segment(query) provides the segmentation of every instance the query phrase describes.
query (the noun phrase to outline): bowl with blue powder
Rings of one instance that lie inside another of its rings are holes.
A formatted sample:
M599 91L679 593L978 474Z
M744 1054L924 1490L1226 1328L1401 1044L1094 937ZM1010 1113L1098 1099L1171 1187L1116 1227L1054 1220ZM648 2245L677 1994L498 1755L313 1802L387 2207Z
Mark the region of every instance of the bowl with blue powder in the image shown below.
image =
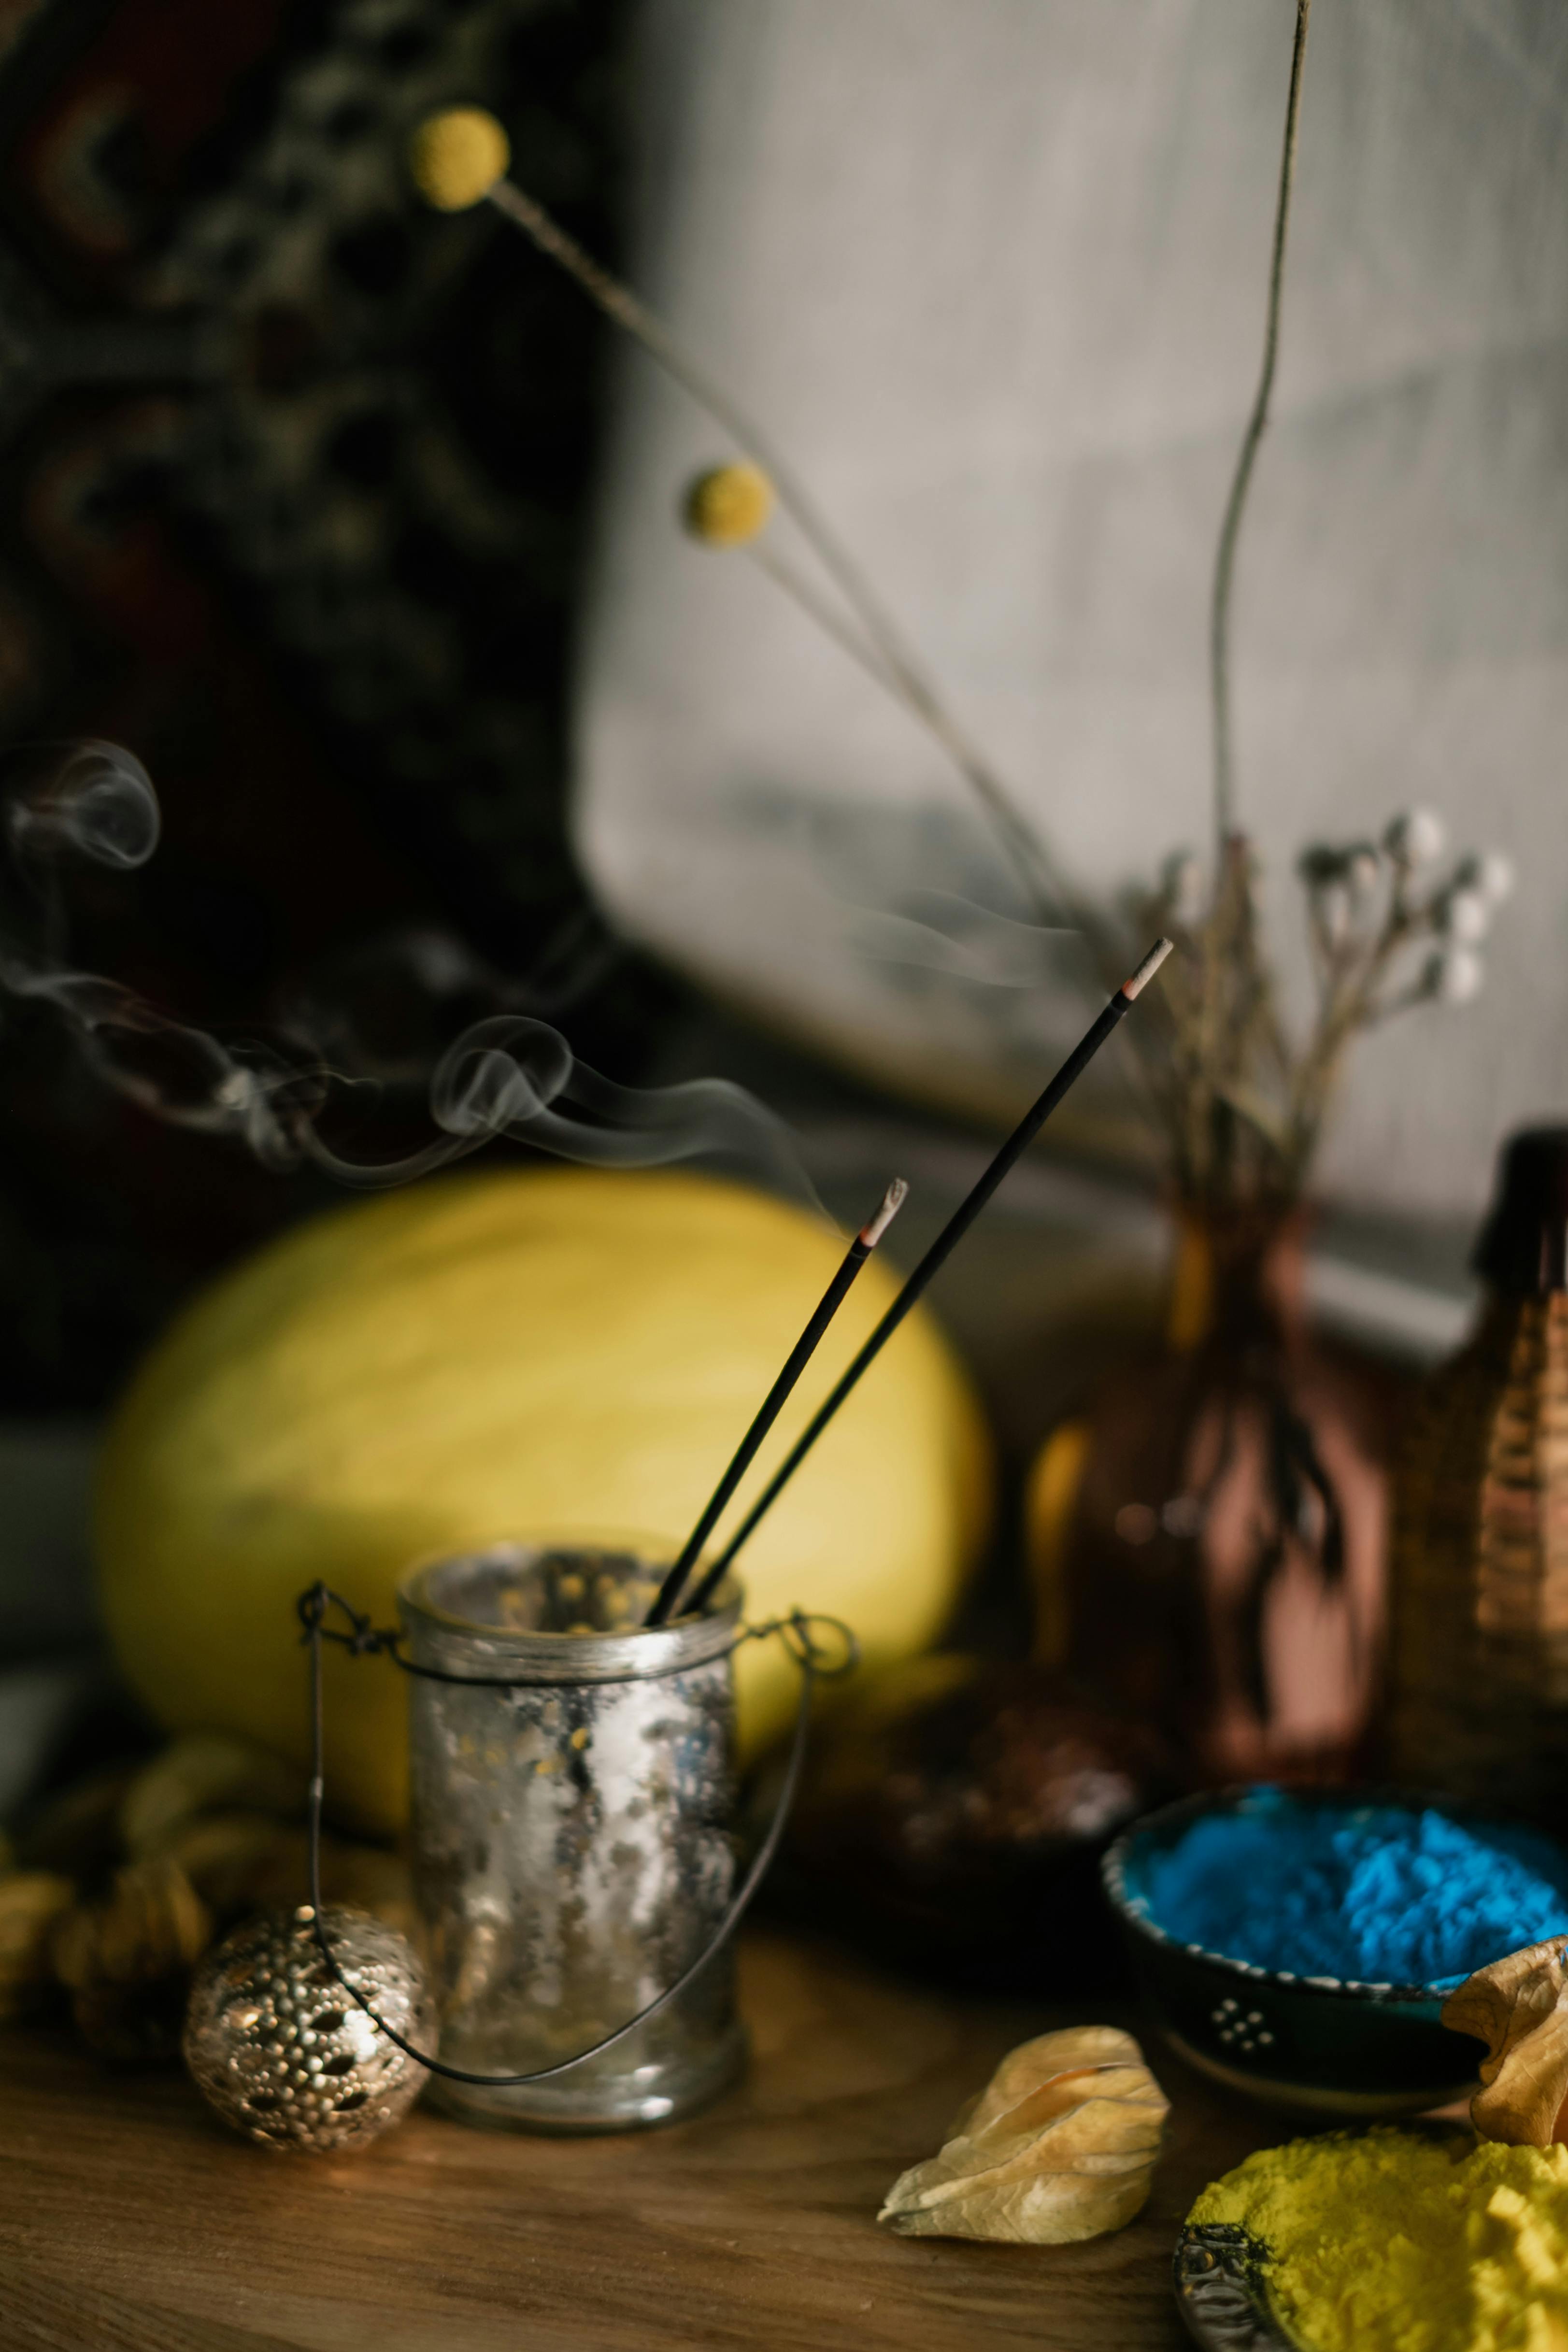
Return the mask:
M1527 1945L1568 1933L1568 1853L1543 1836L1403 1792L1254 1788L1185 1800L1142 1821L1110 1847L1102 1867L1106 1891L1125 1931L1136 1973L1169 2038L1194 2064L1236 2087L1269 2103L1362 2118L1421 2111L1465 2095L1473 2086L1482 2045L1440 2026L1444 1997L1478 1969Z

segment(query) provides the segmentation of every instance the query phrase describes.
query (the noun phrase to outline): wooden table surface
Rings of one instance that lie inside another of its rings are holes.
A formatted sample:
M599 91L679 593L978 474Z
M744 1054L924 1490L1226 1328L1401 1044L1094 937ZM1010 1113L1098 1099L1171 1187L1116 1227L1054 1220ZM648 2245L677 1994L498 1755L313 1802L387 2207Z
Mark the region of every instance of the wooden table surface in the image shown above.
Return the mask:
M353 2159L279 2155L250 2146L211 2121L181 2074L110 2074L60 2035L0 2032L0 2343L7 2352L689 2352L689 2347L923 2352L1028 2346L1068 2352L1173 2352L1185 2341L1171 2301L1168 2262L1178 2222L1201 2184L1289 2127L1224 2099L1152 2042L1146 2052L1173 2101L1172 2138L1146 2212L1124 2231L1080 2247L1026 2249L892 2237L873 2221L882 2193L901 2168L934 2150L952 2115L1016 2041L1089 2012L957 2002L888 1980L830 1948L759 1934L742 1945L742 1998L754 2044L747 2083L701 2116L666 2131L574 2142L478 2132L423 2113Z

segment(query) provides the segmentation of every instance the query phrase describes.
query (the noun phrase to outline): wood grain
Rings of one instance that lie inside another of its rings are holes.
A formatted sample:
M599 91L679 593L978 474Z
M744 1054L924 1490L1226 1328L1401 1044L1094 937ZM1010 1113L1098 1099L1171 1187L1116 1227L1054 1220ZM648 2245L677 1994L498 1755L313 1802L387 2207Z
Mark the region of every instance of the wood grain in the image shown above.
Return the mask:
M1172 2352L1184 2341L1170 2296L1169 2257L1178 2222L1203 2182L1288 2129L1214 2093L1157 2047L1148 2052L1173 2103L1172 2145L1146 2213L1125 2231L1079 2248L1034 2250L894 2239L873 2221L883 2191L901 2168L934 2148L953 2112L1014 2042L1088 2011L956 2002L889 1981L827 1948L760 1935L742 1947L742 1990L755 2055L747 2083L704 2116L666 2131L601 2140L552 2140L474 2131L422 2113L357 2158L310 2158L253 2148L210 2120L183 2077L108 2074L61 2035L0 2033L0 2341L8 2352L685 2352L711 2346L756 2352L971 2352L978 2345L1052 2352Z

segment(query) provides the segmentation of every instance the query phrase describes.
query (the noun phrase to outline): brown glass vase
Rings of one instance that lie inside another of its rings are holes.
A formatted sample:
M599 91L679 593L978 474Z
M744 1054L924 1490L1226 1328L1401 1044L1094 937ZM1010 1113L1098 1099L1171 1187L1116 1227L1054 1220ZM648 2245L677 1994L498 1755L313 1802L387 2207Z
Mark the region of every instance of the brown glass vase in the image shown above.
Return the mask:
M1037 1466L1030 1495L1031 1549L1039 1596L1042 1654L1063 1661L1167 1735L1197 1787L1248 1779L1341 1779L1364 1768L1380 1682L1385 1604L1388 1470L1400 1386L1383 1368L1313 1337L1303 1315L1303 1213L1291 1212L1180 1216L1165 1347L1114 1375L1080 1421L1058 1430Z
M1473 1339L1426 1383L1400 1462L1395 1491L1391 1696L1392 1763L1399 1774L1508 1814L1527 1816L1561 1836L1568 1791L1568 1129L1520 1134L1505 1151L1499 1196L1476 1255L1489 1297Z

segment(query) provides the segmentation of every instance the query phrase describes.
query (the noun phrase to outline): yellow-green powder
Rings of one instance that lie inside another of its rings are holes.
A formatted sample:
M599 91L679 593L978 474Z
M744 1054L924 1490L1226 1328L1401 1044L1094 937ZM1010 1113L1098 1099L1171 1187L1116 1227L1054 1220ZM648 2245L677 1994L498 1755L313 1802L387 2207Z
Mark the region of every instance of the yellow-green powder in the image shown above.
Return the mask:
M1284 2316L1310 2352L1568 2352L1568 2146L1545 2149L1425 2136L1385 2126L1360 2135L1340 2134L1296 2141L1255 2155L1202 2194L1191 2212L1192 2222L1239 2224L1270 2251L1272 2283Z

